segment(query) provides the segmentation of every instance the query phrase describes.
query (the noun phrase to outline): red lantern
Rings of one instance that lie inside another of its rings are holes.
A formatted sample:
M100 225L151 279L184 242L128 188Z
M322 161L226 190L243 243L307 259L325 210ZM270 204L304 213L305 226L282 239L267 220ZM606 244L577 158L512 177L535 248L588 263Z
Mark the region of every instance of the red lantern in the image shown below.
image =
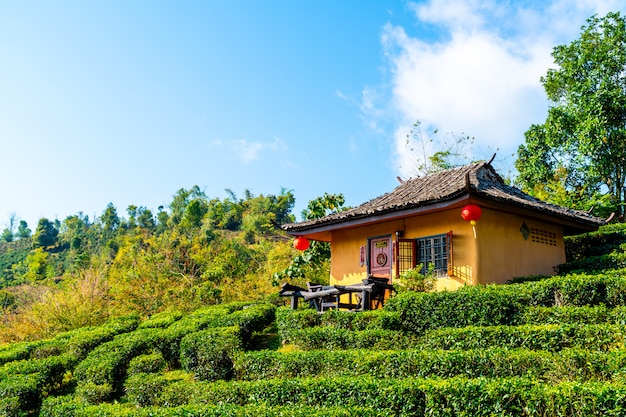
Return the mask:
M475 225L477 220L479 220L482 214L482 210L478 205L470 204L463 207L461 211L461 216L465 221L469 221L473 225Z
M469 221L472 226L473 230L474 237L476 240L476 230L475 226L477 220L479 220L482 214L482 210L478 205L470 204L463 207L461 211L461 216L465 221Z
M296 237L293 244L295 249L302 251L308 249L310 244L309 240L305 237L297 236L299 237Z

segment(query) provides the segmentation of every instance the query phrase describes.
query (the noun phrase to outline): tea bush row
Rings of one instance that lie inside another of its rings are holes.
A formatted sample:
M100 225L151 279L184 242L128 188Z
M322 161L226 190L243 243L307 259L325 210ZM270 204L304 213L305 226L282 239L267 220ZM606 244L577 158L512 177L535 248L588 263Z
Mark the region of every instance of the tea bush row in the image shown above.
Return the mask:
M291 332L290 342L303 350L365 349L382 350L415 348L430 349L477 349L489 347L499 347L511 349L518 348L552 351L557 351L572 347L583 347L589 350L606 351L612 349L623 348L626 328L622 325L608 324L587 325L569 324L549 324L543 325L499 326L469 326L460 328L450 327L428 330L419 335L407 334L399 331L385 330L374 330L352 331L327 327L313 327Z
M243 348L243 340L241 327L237 326L209 329L193 333L184 337L181 342L181 365L183 370L193 373L195 377L201 380L213 381L218 380L230 380L234 373L233 357L235 353Z
M170 408L158 407L137 408L133 406L118 404L86 405L63 399L52 399L45 402L40 417L90 417L97 416L120 417L261 417L352 417L356 416L369 417L389 417L393 416L390 411L363 407L314 407L310 406L300 407L282 406L250 405L241 406L229 405L190 405Z
M567 261L576 261L596 256L608 254L619 249L622 244L626 241L626 227L622 224L616 223L601 227L599 231L573 236L569 236L564 239L566 255Z
M586 311L598 314L598 319L588 318L588 322L624 321L626 305L626 269L597 275L580 274L509 285L467 286L452 292L419 293L413 292L402 293L388 300L384 312L378 311L359 313L333 311L318 314L312 309L290 310L286 308L278 308L276 320L280 338L288 344L292 331L309 327L326 326L355 330L375 329L400 330L419 333L431 328L477 326L513 325L533 322L528 312L534 308L545 307L606 307L609 317L601 317L602 311ZM581 321L586 312L575 318L576 310L555 310L548 314L559 315L567 321L576 320ZM618 317L611 317L614 309Z
M208 372L205 361L210 356L207 349L213 345L213 354L224 351L235 345L244 346L253 331L259 331L273 321L275 306L259 304L246 309L237 309L233 311L227 306L221 306L196 312L188 317L173 322L168 328L148 327L117 336L110 341L102 344L96 348L76 367L75 376L78 383L77 392L80 397L91 403L107 401L121 396L123 385L131 360L155 350L160 352L164 360L171 364L177 365L182 357L189 368L195 372ZM216 337L216 341L202 350L199 344L193 345L200 349L197 357L191 360L192 350L186 347L181 357L181 342L188 335L192 334L211 326L215 329L208 333ZM237 325L225 330L216 326L234 322ZM206 374L201 377L210 378Z
M78 359L71 355L63 355L54 357L10 362L0 368L0 407L0 415L14 415L27 414L37 408L43 396L54 392L62 388L65 374L74 367Z
M415 345L417 340L416 336L404 333L399 331L375 329L355 331L330 327L314 327L290 332L289 342L295 345L300 349L306 350L325 349L329 350L344 349L363 349L368 348L374 350L404 349Z
M522 376L551 382L569 380L587 381L592 379L601 380L622 379L623 370L626 365L626 351L599 352L580 349L566 349L559 352L552 352L522 349L509 349L498 347L492 348L465 350L412 350L374 351L366 350L283 352L270 351L248 352L239 355L234 366L237 380L260 380L272 378L359 376L366 375L382 379L416 377L424 378L465 376L470 378L487 377L509 377Z
M620 383L598 382L565 382L550 384L527 378L475 378L457 377L445 379L423 379L419 378L387 379L360 376L356 377L277 379L247 382L179 382L164 386L155 398L155 405L142 409L136 409L134 415L155 410L150 407L209 407L227 403L231 407L248 407L260 404L271 409L275 407L285 409L287 414L308 407L349 410L366 405L368 409L386 411L389 415L404 416L514 415L521 416L554 415L615 416L622 415L626 402L626 386ZM50 401L44 404L42 416L78 415L75 409L66 414L55 409L63 409L64 405ZM161 408L159 412L167 413L169 408ZM106 415L129 415L122 412Z
M292 333L304 329L317 326L324 326L339 329L359 331L368 330L396 330L400 329L400 314L381 310L377 310L361 312L353 312L338 310L332 310L319 314L316 310L308 308L297 310L292 310L286 307L281 307L276 310L276 323L280 338L285 343L289 342L292 338Z
M486 326L518 324L523 321L523 313L528 306L550 307L555 306L593 306L604 305L610 308L626 306L626 271L614 271L603 275L572 275L519 284L463 287L454 292L422 293L402 293L388 300L385 309L400 315L401 326L404 331L420 333L428 329L445 327Z
M538 350L557 351L573 347L578 347L593 351L606 351L624 347L625 327L620 325L605 324L580 326L574 324L554 325L491 326L470 326L462 328L445 328L428 331L419 340L417 346L424 349L477 349L490 347L515 348L522 348Z
M114 319L101 326L82 328L63 333L51 339L28 342L24 342L8 345L0 349L0 365L13 361L20 360L43 358L67 353L82 358L86 356L88 352L100 344L112 339L116 335L132 331L136 329L140 319L136 316L127 316Z

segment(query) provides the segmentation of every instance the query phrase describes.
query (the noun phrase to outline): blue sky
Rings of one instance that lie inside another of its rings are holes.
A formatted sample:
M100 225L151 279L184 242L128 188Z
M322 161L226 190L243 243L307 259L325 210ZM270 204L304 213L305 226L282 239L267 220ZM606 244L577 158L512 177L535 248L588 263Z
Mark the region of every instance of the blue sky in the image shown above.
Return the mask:
M425 136L436 127L435 143L464 133L475 138L471 158L487 159L497 150L497 164L502 174L511 175L515 152L529 126L544 121L548 105L539 79L553 64L550 53L554 46L575 40L589 15L626 10L620 1L500 1L478 0L384 1L152 1L0 1L0 227L5 228L12 213L34 229L40 216L59 220L80 212L94 219L111 201L125 217L127 205L145 206L153 211L169 204L177 190L198 185L211 197L226 198L225 188L242 197L246 188L254 194L279 194L282 187L295 193L297 218L309 200L326 193L344 193L348 205L358 205L395 188L397 177L415 176L416 145L405 143L413 122L420 119Z

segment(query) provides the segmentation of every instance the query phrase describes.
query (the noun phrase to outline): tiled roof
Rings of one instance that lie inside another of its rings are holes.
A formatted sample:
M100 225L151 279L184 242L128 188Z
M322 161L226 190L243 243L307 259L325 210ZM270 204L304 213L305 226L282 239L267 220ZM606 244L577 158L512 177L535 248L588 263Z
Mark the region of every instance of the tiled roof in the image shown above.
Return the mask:
M413 209L453 200L467 194L497 202L501 202L533 211L554 216L580 225L586 228L599 226L606 221L582 211L574 210L548 203L533 197L512 186L506 184L489 163L479 162L468 165L438 172L404 181L392 191L359 206L342 212L331 214L322 218L284 225L283 229L290 233L304 232L311 229L389 213Z

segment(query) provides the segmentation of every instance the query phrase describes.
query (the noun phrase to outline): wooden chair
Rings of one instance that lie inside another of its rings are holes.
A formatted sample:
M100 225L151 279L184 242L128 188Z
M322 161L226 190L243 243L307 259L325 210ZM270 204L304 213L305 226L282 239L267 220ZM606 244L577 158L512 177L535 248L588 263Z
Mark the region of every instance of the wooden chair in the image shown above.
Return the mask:
M339 299L337 295L326 295L311 299L310 305L318 311L323 312L330 309L337 309ZM313 284L307 281L307 288L309 292L317 292L323 290L323 285Z

